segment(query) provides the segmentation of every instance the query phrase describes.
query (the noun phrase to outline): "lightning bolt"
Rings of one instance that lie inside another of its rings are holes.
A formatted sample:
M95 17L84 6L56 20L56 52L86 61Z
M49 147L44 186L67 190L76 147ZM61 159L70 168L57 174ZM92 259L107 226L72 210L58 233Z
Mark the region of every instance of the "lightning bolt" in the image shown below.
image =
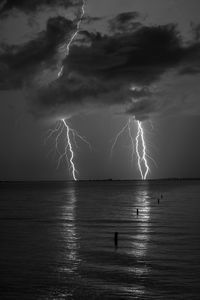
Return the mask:
M89 147L92 152L92 148L91 145L87 140L87 139L79 134L76 130L71 128L67 123L65 119L61 119L56 123L55 128L51 129L47 132L47 135L44 141L45 145L46 145L49 139L54 138L54 147L49 151L51 152L54 150L58 157L57 166L58 169L60 165L63 160L65 160L66 161L71 172L73 179L73 180L78 181L77 176L78 172L75 166L74 160L75 156L74 149L73 145L78 146L76 139L80 140L89 146ZM62 151L60 150L61 146L60 140L64 135L64 148Z
M139 137L141 136L140 133L140 128L138 125L138 129L136 137L136 146L137 162L139 171L142 179L144 179L143 176L143 174L141 166L141 159L139 149Z
M86 0L83 0L82 3L81 10L81 14L78 22L77 23L76 30L72 36L71 37L68 43L66 43L59 48L59 52L64 53L64 58L69 55L70 49L70 47L73 41L76 37L80 29L80 26L83 18L85 14L85 10ZM58 79L61 75L62 77L64 67L63 66L61 61L61 66L58 66L60 70L59 69L58 75Z
M46 138L45 139L45 145L49 139L55 135L56 135L55 142L55 148L56 152L59 156L57 165L57 169L60 165L61 161L65 158L72 172L73 179L76 181L77 179L76 175L78 172L75 167L74 161L74 157L73 142L77 148L76 138L78 138L83 142L87 144L90 148L92 151L90 143L75 130L71 128L70 128L65 119L62 119L57 122L55 129L50 129ZM61 77L63 73L64 66L62 64L63 59L68 56L70 51L70 47L72 43L76 37L80 29L81 23L85 13L85 10L86 0L83 0L82 3L81 10L81 14L78 22L77 23L76 30L71 37L68 43L65 43L59 47L59 52L61 55L61 62L57 65L59 69L59 71L57 75L57 78ZM65 130L65 142L64 151L60 153L59 146L59 140L60 138L64 133ZM72 143L71 137L72 135L73 141ZM70 158L67 158L69 154ZM62 58L62 56L63 52L64 54Z
M150 170L147 159L146 146L145 140L144 137L144 132L141 121L137 121L137 127L136 144L136 152L137 156L138 166L140 172L141 178L145 180ZM140 155L139 146L139 138L141 141L142 155ZM145 170L143 172L142 167L142 163L143 161Z
M144 180L146 179L149 172L150 172L150 168L148 162L148 158L152 160L155 163L153 159L147 154L146 144L145 139L144 132L141 121L136 121L137 127L137 133L135 139L135 141L132 134L132 130L134 126L135 121L134 117L130 117L127 122L117 134L112 145L111 150L111 157L112 155L115 147L121 135L127 133L129 137L132 151L131 158L132 163L133 161L134 155L136 152L137 160L137 164L140 174L141 178Z
M73 178L76 182L77 180L76 175L77 171L74 164L73 160L74 156L74 153L70 137L70 129L65 120L66 119L62 119L62 121L63 123L66 128L67 146L68 145L70 153L70 163L72 171Z

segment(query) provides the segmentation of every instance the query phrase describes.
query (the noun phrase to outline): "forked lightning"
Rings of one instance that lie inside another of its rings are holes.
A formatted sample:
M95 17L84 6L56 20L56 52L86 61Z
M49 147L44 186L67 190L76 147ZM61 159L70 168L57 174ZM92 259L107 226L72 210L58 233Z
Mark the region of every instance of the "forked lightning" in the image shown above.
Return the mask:
M55 145L56 153L59 155L57 168L59 166L64 157L70 166L73 178L76 182L77 178L77 173L78 173L75 167L74 160L74 155L73 144L71 140L71 136L72 134L73 142L77 147L76 138L80 139L84 142L89 145L89 146L91 150L91 146L86 139L78 134L74 129L70 128L65 119L60 119L62 120L59 120L55 128L51 130L50 128L49 133L50 134L46 137L45 142L47 142L47 140L53 136L55 136ZM64 53L64 57L68 56L70 51L70 47L73 41L77 35L80 29L80 26L85 13L85 0L83 0L81 8L81 15L78 22L77 23L76 30L71 37L68 43L63 43L65 44L59 47L59 52ZM64 151L60 152L59 147L59 139L63 134L64 130L66 135ZM62 76L64 67L61 61L61 64L57 66L59 67L58 78ZM70 157L68 160L68 155L70 155Z
M135 153L136 151L137 160L137 164L140 174L141 178L145 180L147 176L150 171L150 167L149 166L147 157L151 158L147 153L145 140L143 127L142 126L142 122L140 121L135 121L135 120L133 116L131 119L130 117L128 121L125 125L117 134L112 145L111 150L111 156L113 152L113 151L120 136L126 132L127 132L128 135L130 139L132 152L131 159L133 163L134 152ZM137 126L137 134L135 138L135 143L132 133L132 127L133 127L135 122L136 122Z
M47 143L49 139L53 138L54 140L54 146L52 150L50 151L55 150L55 152L58 156L57 168L59 167L61 162L65 159L71 171L72 176L75 181L77 181L77 176L78 172L75 166L74 159L75 155L74 148L73 146L78 147L76 139L80 140L89 146L90 150L92 149L90 144L86 139L86 138L82 136L75 130L70 127L65 119L62 119L57 122L55 129L50 129L48 134L45 140L45 144ZM63 149L63 145L60 141L61 137L64 137L64 149L60 150L61 146Z
M147 159L146 146L145 140L144 137L144 132L141 121L137 121L137 128L136 145L136 152L137 156L138 166L140 172L141 178L145 180L150 170ZM139 147L139 138L141 141L141 145L142 151L141 149L142 154L140 154ZM142 163L144 164L144 170L143 172Z

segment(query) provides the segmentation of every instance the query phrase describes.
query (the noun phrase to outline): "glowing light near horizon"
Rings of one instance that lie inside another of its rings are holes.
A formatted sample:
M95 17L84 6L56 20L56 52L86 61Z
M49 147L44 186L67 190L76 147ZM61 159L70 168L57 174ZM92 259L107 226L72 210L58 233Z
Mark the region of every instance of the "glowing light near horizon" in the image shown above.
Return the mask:
M80 29L80 26L83 18L85 14L85 8L86 0L83 0L82 2L81 11L81 15L79 21L77 23L76 30L71 37L68 43L64 44L65 45L60 46L59 50L60 52L64 52L64 57L68 56L69 55L70 47L73 41L77 35ZM62 64L60 67L60 69L58 73L58 79L61 75L62 77L64 67L63 66Z
M117 134L112 145L111 150L111 157L116 146L117 142L121 135L125 134L127 132L128 135L130 140L131 146L131 161L133 162L134 155L136 152L137 160L137 164L140 174L141 178L144 180L146 179L149 172L150 172L150 168L148 162L148 158L150 158L154 163L154 161L147 153L146 144L145 139L144 132L141 121L135 121L135 120L134 117L128 119L128 121L125 125ZM132 127L133 127L135 122L136 122L137 126L137 134L135 138L135 142L132 133Z
M61 162L65 159L71 172L73 179L73 180L78 181L77 176L78 172L75 166L74 159L75 157L74 144L77 149L78 145L76 139L80 140L89 146L90 150L92 150L91 145L86 139L86 138L80 135L76 130L71 128L67 123L65 119L60 119L57 123L54 129L49 129L49 133L45 139L44 143L46 144L49 139L51 138L55 138L55 147L50 151L51 153L54 149L58 156L57 168L59 168ZM64 143L64 150L62 151L59 150L60 146L60 139L63 135L65 136Z

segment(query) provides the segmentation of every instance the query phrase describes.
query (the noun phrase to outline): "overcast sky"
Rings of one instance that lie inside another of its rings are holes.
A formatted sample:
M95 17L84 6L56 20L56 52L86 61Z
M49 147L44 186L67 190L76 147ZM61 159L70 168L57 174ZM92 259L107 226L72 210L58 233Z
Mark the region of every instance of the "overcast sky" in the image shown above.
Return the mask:
M81 1L74 0L36 1L20 1L9 0L0 2L0 132L1 136L0 159L0 180L12 180L71 179L72 175L68 168L67 163L63 161L57 170L58 154L53 149L55 142L54 135L44 144L49 128L54 128L59 119L66 118L68 124L91 142L92 152L84 142L78 141L78 148L73 144L75 152L74 162L79 172L76 176L80 179L140 179L136 156L131 160L132 151L128 131L119 137L111 158L110 151L116 135L131 117L142 122L148 151L153 160L148 159L151 171L147 178L180 177L200 177L200 143L199 139L200 113L200 25L199 20L200 2L196 0L88 0L85 4L85 13L80 26L80 30L70 47L68 56L67 45L76 30L77 23L81 16ZM63 151L64 137L60 136L59 151ZM132 131L133 138L136 138L136 121Z

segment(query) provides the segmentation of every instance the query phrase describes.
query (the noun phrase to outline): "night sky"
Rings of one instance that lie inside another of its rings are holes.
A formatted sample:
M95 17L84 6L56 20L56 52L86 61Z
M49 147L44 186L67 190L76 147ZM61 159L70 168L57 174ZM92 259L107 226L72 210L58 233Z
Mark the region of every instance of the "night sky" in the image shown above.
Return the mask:
M58 120L65 118L70 126L75 129L91 143L92 151L82 142L78 141L78 148L74 145L75 154L74 161L79 172L78 179L139 179L136 154L131 164L131 145L127 132L119 138L112 156L110 154L111 147L116 135L131 117L142 122L148 153L156 163L148 159L151 171L147 178L186 177L200 177L200 143L199 139L200 117L200 23L199 18L200 0L88 0L85 4L85 13L80 26L80 30L70 47L69 55L66 55L67 45L76 30L81 14L82 0L36 0L32 1L22 0L0 0L0 133L1 137L0 158L0 180L63 180L72 178L67 165L64 160L57 170L57 154L53 150L55 139L51 138L44 144L49 128L54 128ZM132 136L136 136L136 128L132 128ZM60 149L65 145L60 139ZM58 73L63 70L58 79Z

